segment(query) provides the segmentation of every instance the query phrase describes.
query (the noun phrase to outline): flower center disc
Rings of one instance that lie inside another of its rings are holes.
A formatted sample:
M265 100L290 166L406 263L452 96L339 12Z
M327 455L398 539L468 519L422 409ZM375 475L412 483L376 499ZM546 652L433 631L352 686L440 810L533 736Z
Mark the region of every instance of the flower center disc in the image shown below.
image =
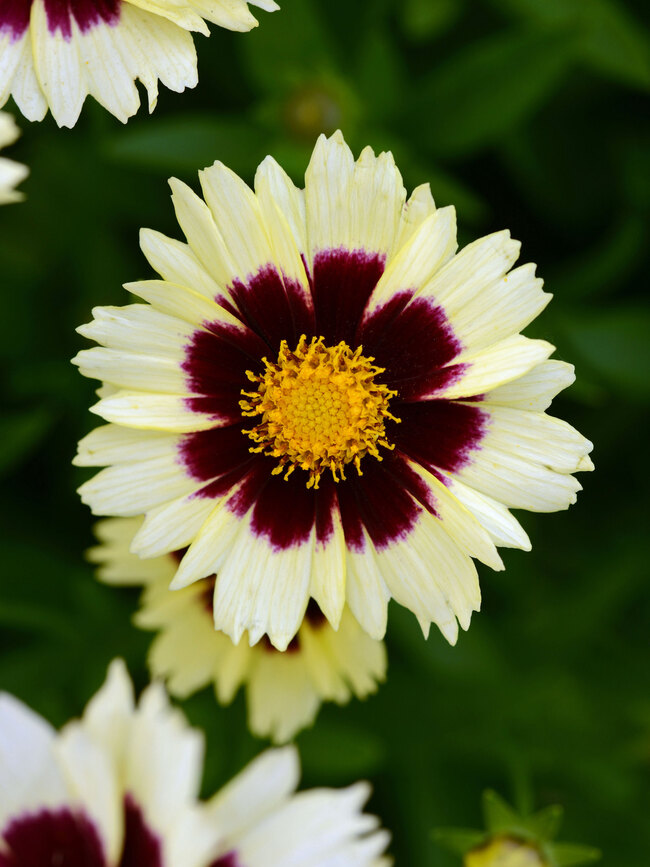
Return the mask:
M318 488L320 476L328 468L336 482L345 478L344 466L352 462L361 476L360 461L367 453L382 461L377 447L394 448L385 438L385 419L400 421L388 411L389 400L398 393L375 381L375 377L385 370L373 365L374 358L362 356L362 346L353 351L344 341L333 347L325 346L323 337L308 339L303 335L294 351L290 351L286 342L282 342L276 364L264 359L265 371L260 375L247 371L248 379L259 384L256 392L241 391L244 398L240 404L244 416L262 416L261 422L252 429L244 431L255 443L249 450L278 458L279 463L272 473L282 473L286 467L285 480L297 466L309 472L308 488Z

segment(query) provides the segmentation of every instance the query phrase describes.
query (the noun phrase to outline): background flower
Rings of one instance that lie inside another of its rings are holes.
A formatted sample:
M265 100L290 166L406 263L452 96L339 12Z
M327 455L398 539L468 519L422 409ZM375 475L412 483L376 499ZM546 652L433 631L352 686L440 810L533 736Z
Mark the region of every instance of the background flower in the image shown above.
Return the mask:
M28 168L4 157L0 157L0 204L4 204L22 200L23 195L19 192L14 188L28 175ZM0 149L12 144L18 137L20 133L12 117L4 112L0 112Z
M97 576L108 583L118 585L144 585L140 608L134 620L141 627L159 631L149 650L149 665L153 676L165 678L172 694L183 699L212 682L219 702L229 705L240 686L245 685L248 707L248 725L254 734L281 742L289 740L302 728L312 724L323 700L346 704L352 696L364 698L376 690L386 671L386 655L383 643L372 639L363 632L349 611L345 611L338 632L331 628L315 603L309 607L299 633L285 653L279 652L267 641L250 648L245 635L236 647L228 637L214 628L212 606L215 579L207 578L179 591L169 591L169 584L178 565L178 554L145 560L131 553L130 545L142 519L107 519L96 524L95 531L101 544L87 552L91 561L98 564Z
M357 0L294 0L242 38L217 27L200 45L201 86L178 96L162 88L156 113L134 117L125 128L90 99L75 129L62 134L51 120L25 127L18 147L6 152L31 167L29 197L21 206L0 208L0 258L5 302L0 319L1 473L0 683L58 725L77 713L103 676L108 659L123 654L139 685L147 682L146 654L152 637L131 624L140 593L101 585L80 553L93 544L93 519L74 491L91 472L70 466L74 443L95 425L88 411L96 385L71 369L68 359L87 344L73 332L94 304L126 304L122 281L150 275L134 240L142 224L178 235L165 181L171 174L194 186L197 168L218 158L252 184L254 167L270 152L300 185L317 134L343 128L355 154L368 142L394 153L408 190L427 178L438 207L456 204L461 245L507 225L555 297L527 333L557 345L556 357L576 364L577 382L554 398L553 411L594 440L596 467L571 511L551 516L519 512L520 523L534 544L530 553L500 548L506 570L495 573L479 565L483 612L452 649L435 629L425 642L407 611L391 605L387 638L391 676L366 702L322 706L316 725L298 735L305 785L347 785L351 779L370 778L375 792L373 807L392 831L395 863L424 867L458 867L458 858L433 845L431 827L480 823L477 799L487 785L508 793L527 785L539 806L561 803L567 808L564 838L594 844L615 867L639 867L650 848L648 637L646 416L650 399L646 249L650 199L648 164L646 3L641 0ZM206 791L215 791L260 749L246 726L247 706L242 692L221 715L209 689L182 703L191 719L207 732Z
M265 752L207 803L197 801L202 772L203 742L201 733L189 727L181 712L171 708L161 684L148 686L136 707L132 686L122 661L112 662L106 682L88 705L81 721L69 723L58 736L43 719L9 694L0 694L0 864L4 867L45 865L97 867L164 867L181 864L191 867L230 867L244 863L248 867L326 867L343 862L351 867L375 867L387 847L388 833L378 829L378 819L361 812L371 790L363 782L343 790L319 789L295 794L300 774L297 752L290 748Z
M207 3L200 0L150 2L146 0L110 0L103 2L72 0L64 4L51 0L18 0L12 3L5 0L0 7L0 107L11 97L28 120L42 120L49 109L59 126L71 127L76 123L87 95L91 96L124 123L139 109L140 98L134 81L140 80L147 91L150 112L155 108L158 97L158 81L178 93L197 84L197 61L191 31L209 35L206 20L231 30L247 31L258 25L245 0L213 0ZM272 11L278 8L274 0L249 0L250 4Z

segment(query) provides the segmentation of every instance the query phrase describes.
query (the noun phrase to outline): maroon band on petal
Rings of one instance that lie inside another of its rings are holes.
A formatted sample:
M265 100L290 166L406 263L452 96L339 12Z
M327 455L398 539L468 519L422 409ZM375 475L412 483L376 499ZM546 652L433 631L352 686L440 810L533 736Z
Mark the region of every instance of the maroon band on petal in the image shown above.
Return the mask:
M222 427L217 427L184 435L179 443L179 456L189 475L200 481L207 481L235 472L238 468L242 468L242 475L246 472L251 461L255 457L248 451L252 441L242 432L243 422Z
M352 469L347 482L338 484L337 491L343 527L348 547L356 551L363 551L365 547L362 526L366 529L375 547L382 550L397 539L406 537L416 523L423 507L412 497L411 490L417 490L423 502L427 503L427 488L417 475L391 454L380 463L372 459L363 463L363 475L357 478L352 476Z
M306 303L302 288L280 274L275 265L269 264L254 275L249 276L245 282L238 280L228 287L243 321L254 331L261 336L274 353L278 352L281 341L286 340L292 348L303 333L311 333L313 328L313 313Z
M119 863L119 867L163 867L162 845L160 840L146 824L142 810L130 795L126 795L124 806L124 838L122 858Z
M343 340L353 347L359 321L370 296L384 270L385 256L360 250L349 250L341 248L321 251L314 258L312 284L312 291L316 313L316 334L325 338L326 345L334 345Z
M236 851L232 851L218 858L209 865L209 867L244 867L238 859Z
M386 368L381 380L397 391L400 400L416 400L448 385L462 374L463 365L456 365L453 369L444 367L462 351L462 345L455 335L442 307L435 305L430 299L414 298L412 291L403 291L394 296L384 305L376 310L358 329L357 343L363 345L365 355L373 356L378 366Z
M16 41L22 37L26 31L29 25L32 2L32 0L0 0L0 34L10 33L12 42Z
M94 27L102 23L114 26L118 24L120 17L122 0L44 0L45 11L47 17L48 29L52 35L59 32L68 42L72 36L72 20L74 19L82 33L86 33ZM27 10L27 21L33 0L23 0L23 8ZM0 29L2 29L4 17L2 13L3 7L7 0L0 0ZM12 0L14 6L17 6L16 0Z
M457 471L469 461L473 452L480 448L480 443L487 430L488 414L475 405L470 406L453 400L430 400L396 405L393 411L402 420L400 425L390 422L387 426L387 435L399 450L434 473L438 468L453 472Z
M98 832L92 821L81 812L64 808L55 810L45 809L13 819L0 833L3 843L0 849L0 867L43 867L47 865L60 865L64 867L106 867L106 860Z

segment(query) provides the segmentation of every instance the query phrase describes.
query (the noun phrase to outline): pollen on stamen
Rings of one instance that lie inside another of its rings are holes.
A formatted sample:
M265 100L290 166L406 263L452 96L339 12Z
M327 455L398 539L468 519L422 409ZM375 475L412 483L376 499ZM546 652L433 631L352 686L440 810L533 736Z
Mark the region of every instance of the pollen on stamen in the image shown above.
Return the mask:
M273 471L287 479L297 467L309 473L307 487L317 489L323 472L329 469L335 482L345 479L345 464L352 463L361 476L361 462L366 454L382 461L379 446L391 450L394 446L386 439L385 424L386 420L399 421L388 409L390 400L398 393L375 380L385 369L373 365L374 358L363 356L361 346L353 351L344 341L332 347L325 346L324 337L313 337L309 342L303 334L293 352L283 340L276 363L263 360L265 370L260 375L247 370L247 378L258 386L256 391L242 391L241 410L245 417L261 416L261 422L245 432L253 442L250 451L278 458L279 462Z

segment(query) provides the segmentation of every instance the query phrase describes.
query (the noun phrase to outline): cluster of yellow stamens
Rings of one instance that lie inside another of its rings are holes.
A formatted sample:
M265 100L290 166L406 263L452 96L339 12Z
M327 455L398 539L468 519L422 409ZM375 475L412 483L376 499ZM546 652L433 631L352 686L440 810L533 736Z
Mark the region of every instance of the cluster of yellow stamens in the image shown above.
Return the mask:
M344 341L333 347L324 346L324 337L308 339L304 334L293 352L283 340L276 364L264 359L265 371L259 375L247 370L247 379L258 384L257 392L242 391L244 399L239 402L244 416L262 416L260 423L245 433L255 442L250 450L280 459L274 475L285 471L285 480L297 466L310 473L307 488L317 488L323 471L330 469L335 482L345 478L344 466L352 462L361 476L360 461L367 453L382 461L377 447L394 448L385 438L385 420L400 421L388 411L389 400L398 393L374 381L385 370L372 364L374 358L362 356L362 346L353 351Z

